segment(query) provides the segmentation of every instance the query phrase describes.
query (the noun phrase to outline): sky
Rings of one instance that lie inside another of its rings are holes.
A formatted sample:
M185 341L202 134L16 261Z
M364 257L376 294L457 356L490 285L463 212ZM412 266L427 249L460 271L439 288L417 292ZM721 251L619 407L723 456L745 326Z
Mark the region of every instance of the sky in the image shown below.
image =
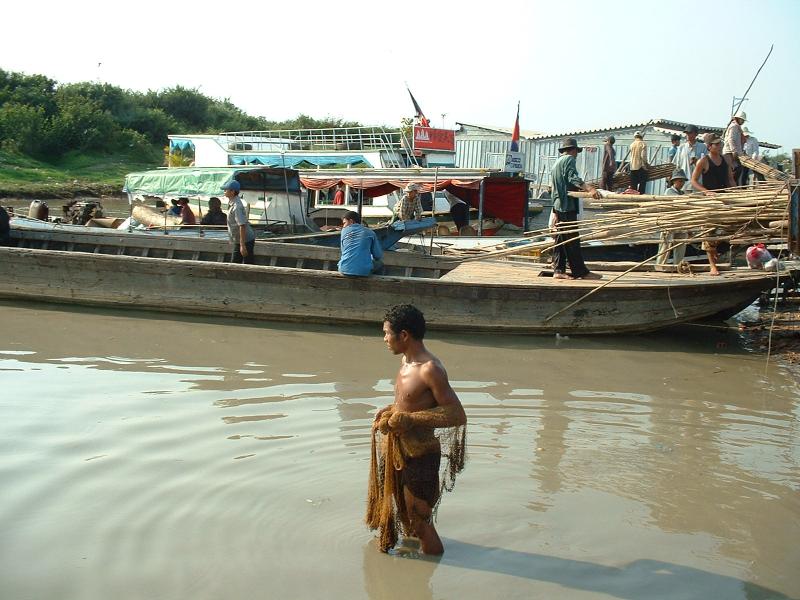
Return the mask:
M725 127L734 97L742 97L773 43L775 49L743 103L749 129L760 140L783 145L782 152L800 146L800 121L795 114L800 90L800 0L617 1L563 0L494 3L468 0L382 2L377 0L227 3L200 0L29 2L10 0L3 5L3 32L0 36L0 69L47 76L59 82L99 81L138 91L157 90L182 85L219 99L227 99L247 113L280 121L302 113L318 118L332 116L369 125L397 126L414 112L406 90L407 84L434 127L456 128L456 122L512 128L519 101L521 129L557 133L645 122L655 117Z

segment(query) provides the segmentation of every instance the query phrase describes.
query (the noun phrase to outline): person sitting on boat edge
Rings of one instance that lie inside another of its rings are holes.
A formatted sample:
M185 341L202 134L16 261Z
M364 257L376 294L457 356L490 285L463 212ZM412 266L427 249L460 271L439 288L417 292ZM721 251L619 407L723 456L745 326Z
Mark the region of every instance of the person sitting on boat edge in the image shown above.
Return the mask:
M660 233L659 253L656 259L656 264L666 264L671 253L673 260L673 264L677 265L684 261L686 245L681 243L676 246L674 239L683 239L687 236L685 232L673 232L665 230ZM677 167L673 172L670 178L670 187L665 191L665 195L670 196L675 196L684 195L683 187L688 179L683 169ZM675 247L671 251L668 249L674 245Z
M575 228L578 212L578 199L568 194L570 190L576 191L582 189L591 193L593 198L599 198L601 194L592 186L584 183L576 171L576 155L584 149L578 147L576 138L566 138L559 149L560 157L552 167L551 174L553 201L553 212L551 216L551 223L556 229L555 238L556 246L553 251L554 279L602 279L600 275L591 273L584 263L581 250L579 233ZM566 270L569 263L572 275L567 275Z
M227 226L227 218L225 214L221 209L221 200L217 197L211 197L208 202L208 209L201 221L201 225L212 226Z
M421 219L423 210L419 194L419 185L415 183L410 183L405 186L403 195L400 201L395 204L393 211L396 217L403 221L410 220L417 220Z
M179 206L178 199L172 197L170 201L172 206L168 209L168 214L177 217L181 215L181 207Z
M178 198L178 204L180 208L181 225L196 225L196 218L189 204L189 199L184 197Z
M341 256L338 266L339 272L345 275L356 276L366 276L379 272L382 268L383 251L374 231L361 224L361 217L356 211L347 211L342 219L341 243Z
M233 243L231 262L242 264L254 264L255 233L249 223L242 200L239 195L240 183L234 179L223 186L224 195L228 200L228 207L227 224L230 237Z
M688 179L684 170L680 168L676 168L673 172L670 178L670 187L665 191L665 195L684 195L683 187Z

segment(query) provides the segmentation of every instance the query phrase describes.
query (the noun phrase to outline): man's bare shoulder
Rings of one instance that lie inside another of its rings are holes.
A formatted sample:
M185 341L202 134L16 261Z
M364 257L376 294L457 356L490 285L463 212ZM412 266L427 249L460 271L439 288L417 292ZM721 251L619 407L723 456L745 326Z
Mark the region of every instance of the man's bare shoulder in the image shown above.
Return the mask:
M444 370L444 367L440 359L428 351L425 352L425 353L415 358L420 369L428 371L440 370Z

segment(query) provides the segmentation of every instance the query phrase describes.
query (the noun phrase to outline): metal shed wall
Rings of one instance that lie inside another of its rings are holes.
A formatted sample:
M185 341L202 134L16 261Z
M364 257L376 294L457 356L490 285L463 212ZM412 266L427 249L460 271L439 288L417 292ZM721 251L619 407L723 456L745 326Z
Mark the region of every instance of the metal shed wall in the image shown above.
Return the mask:
M494 136L476 136L468 135L460 136L456 133L456 165L462 168L490 168L496 165L490 155L507 152L510 144L510 135L498 134ZM563 137L542 138L520 140L520 151L525 154L525 163L526 177L536 184L550 185L550 168L559 155L558 151ZM607 132L601 134L593 133L574 136L584 151L578 155L577 161L578 171L585 180L600 178L600 174L604 140ZM644 140L647 145L648 155L651 165L666 162L667 152L671 145L670 138L673 133L649 127L644 132ZM616 138L617 161L623 161L633 140L634 127L610 131ZM661 194L666 188L666 183L662 180L648 183L647 193Z

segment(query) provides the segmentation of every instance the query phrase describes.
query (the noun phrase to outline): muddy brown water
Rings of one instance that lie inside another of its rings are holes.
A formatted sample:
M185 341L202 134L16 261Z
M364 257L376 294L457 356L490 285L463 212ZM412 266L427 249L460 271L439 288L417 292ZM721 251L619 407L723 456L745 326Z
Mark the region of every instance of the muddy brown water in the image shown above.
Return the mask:
M569 339L431 333L427 345L442 359L468 415L468 464L454 491L443 499L437 524L447 549L440 559L421 558L408 543L392 555L380 555L363 523L372 413L389 402L398 360L383 345L379 327L308 327L6 302L0 303L0 598L160 599L331 598L434 598L721 599L792 598L800 596L800 388L791 374L742 348L735 333L689 327L642 337Z

